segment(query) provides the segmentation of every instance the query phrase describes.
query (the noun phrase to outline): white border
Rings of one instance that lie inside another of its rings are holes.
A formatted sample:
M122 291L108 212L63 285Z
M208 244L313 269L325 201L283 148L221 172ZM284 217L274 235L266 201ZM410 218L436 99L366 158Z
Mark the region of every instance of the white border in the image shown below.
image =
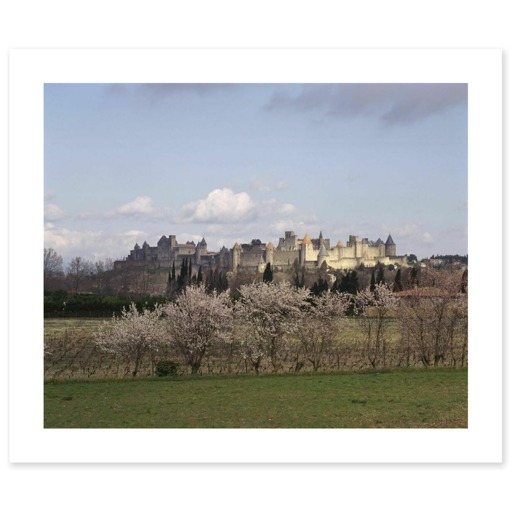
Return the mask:
M501 269L502 238L501 201L501 51L490 50L12 50L10 54L10 433L10 462L501 462L502 456L502 359L501 278L495 273ZM52 82L251 82L463 82L469 84L469 201L470 315L469 428L458 430L311 430L297 429L275 430L116 430L43 429L42 317L42 294L41 257L43 242L43 84ZM489 279L487 271L489 249L493 251L493 278Z

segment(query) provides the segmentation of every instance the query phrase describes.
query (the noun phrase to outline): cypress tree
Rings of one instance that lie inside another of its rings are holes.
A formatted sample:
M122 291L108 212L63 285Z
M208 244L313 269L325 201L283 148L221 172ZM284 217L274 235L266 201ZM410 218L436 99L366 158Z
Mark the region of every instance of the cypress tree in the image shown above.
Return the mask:
M344 288L343 291L352 295L356 295L359 287L359 284L357 271L353 270L349 270L344 276L343 280L344 284Z
M273 272L269 261L266 266L263 275L263 282L268 283L272 282L273 278Z
M417 273L418 275L417 268L415 267L413 267L410 274L409 283L411 288L412 288L419 285L418 278Z
M396 275L395 274L395 279L393 287L393 292L399 292L403 290L403 286L401 276L401 269L398 269Z
M375 269L373 269L372 272L370 284L370 291L373 292L375 291L376 284L375 273Z
M384 266L381 264L379 264L378 269L376 281L377 284L385 284L384 271Z
M197 276L197 284L201 284L203 282L203 278L201 266L199 266L199 268Z

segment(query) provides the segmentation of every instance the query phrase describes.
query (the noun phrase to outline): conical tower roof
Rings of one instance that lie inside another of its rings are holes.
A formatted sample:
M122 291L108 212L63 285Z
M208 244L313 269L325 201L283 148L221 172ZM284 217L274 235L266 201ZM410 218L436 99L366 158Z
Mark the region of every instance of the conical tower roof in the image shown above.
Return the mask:
M268 249L273 249L275 248L271 241L269 241L266 247Z
M337 248L343 248L343 244L341 240L339 240L336 245Z
M310 244L312 243L310 238L308 234L306 234L302 241L302 244Z
M319 258L322 257L328 257L328 252L326 248L324 243L322 243L320 249L318 256Z
M395 245L395 244L391 236L392 235L389 235L385 243L385 245Z

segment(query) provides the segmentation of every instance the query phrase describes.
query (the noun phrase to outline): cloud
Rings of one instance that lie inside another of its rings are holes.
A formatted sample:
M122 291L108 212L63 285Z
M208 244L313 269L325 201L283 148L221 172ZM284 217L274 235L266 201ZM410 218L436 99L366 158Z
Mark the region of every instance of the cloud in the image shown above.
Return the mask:
M229 188L216 189L209 193L206 198L189 204L185 206L185 216L188 222L201 223L224 223L246 221L256 215L255 204L246 192L235 193Z
M122 205L118 209L117 207L116 213L123 215L150 215L154 213L155 209L151 198L147 196L139 196L132 201Z
M232 92L241 87L241 84L225 83L143 83L141 84L110 84L106 89L106 94L110 96L123 97L130 97L136 99L147 100L151 102L159 102L169 97L180 95L203 96L225 92Z
M146 221L161 221L167 218L171 215L171 209L167 207L161 208L156 207L150 197L146 196L139 196L132 200L123 204L115 209L105 212L85 212L73 217L77 220L82 221L99 221L120 219L127 218L131 219L135 218Z
M266 111L282 110L319 112L334 117L343 117L368 116L376 117L386 125L407 124L421 120L455 106L467 104L467 84L308 84L303 86L298 94L292 95L288 93L279 92L274 94L265 106Z
M177 219L180 222L200 223L211 224L235 224L253 222L258 219L293 215L296 211L295 206L289 203L283 203L273 198L259 201L255 201L245 192L234 193L231 188L223 188L211 191L206 198L186 205L184 209L184 215Z
M44 215L45 221L50 222L61 220L65 218L65 214L63 210L61 208L54 204L50 203L45 206Z
M188 94L192 94L202 96L215 93L234 90L237 86L237 84L225 83L148 83L138 85L138 90L156 97L165 97L171 95L179 94L183 93Z
M271 191L271 187L269 185L259 178L254 177L250 180L249 185L249 189L258 192L269 192Z
M62 256L65 261L68 261L74 257L79 256L93 260L109 258L120 259L126 256L133 247L137 241L153 239L153 235L149 235L145 232L137 230L124 231L117 233L108 233L102 230L81 230L55 226L53 223L46 223L44 227L44 243L46 248L53 248Z
M422 241L429 244L433 242L433 239L432 235L428 232L424 232L422 236Z

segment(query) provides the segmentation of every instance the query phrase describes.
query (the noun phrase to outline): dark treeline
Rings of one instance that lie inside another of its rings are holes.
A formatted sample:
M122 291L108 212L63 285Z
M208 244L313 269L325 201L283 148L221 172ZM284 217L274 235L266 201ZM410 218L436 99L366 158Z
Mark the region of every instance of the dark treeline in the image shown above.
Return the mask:
M227 273L218 269L207 268L204 272L201 266L193 268L192 260L185 258L177 270L173 264L172 270L168 272L167 287L164 293L159 295L147 294L116 293L112 291L106 294L93 292L77 293L60 289L51 291L45 289L44 298L44 317L104 317L119 313L134 301L139 309L144 306L151 307L158 303L172 301L189 286L204 285L207 291L224 291L230 288ZM403 269L385 268L382 264L372 268L362 268L351 270L337 271L334 276L325 271L320 271L314 276L302 269L298 269L289 277L296 288L307 288L313 296L320 296L326 291L349 294L355 296L358 291L368 288L373 292L377 284L388 284L395 293L418 286L421 270L417 267ZM268 283L273 281L273 268L268 264L263 275L258 278ZM467 270L460 288L465 289L467 285ZM237 298L236 284L232 284L232 297Z
M135 300L121 296L109 295L108 296L95 294L73 294L63 290L45 291L44 296L44 317L107 317L121 312L123 308L128 308L133 301L139 310L145 307L153 308L155 304L169 300L165 297L146 297Z

